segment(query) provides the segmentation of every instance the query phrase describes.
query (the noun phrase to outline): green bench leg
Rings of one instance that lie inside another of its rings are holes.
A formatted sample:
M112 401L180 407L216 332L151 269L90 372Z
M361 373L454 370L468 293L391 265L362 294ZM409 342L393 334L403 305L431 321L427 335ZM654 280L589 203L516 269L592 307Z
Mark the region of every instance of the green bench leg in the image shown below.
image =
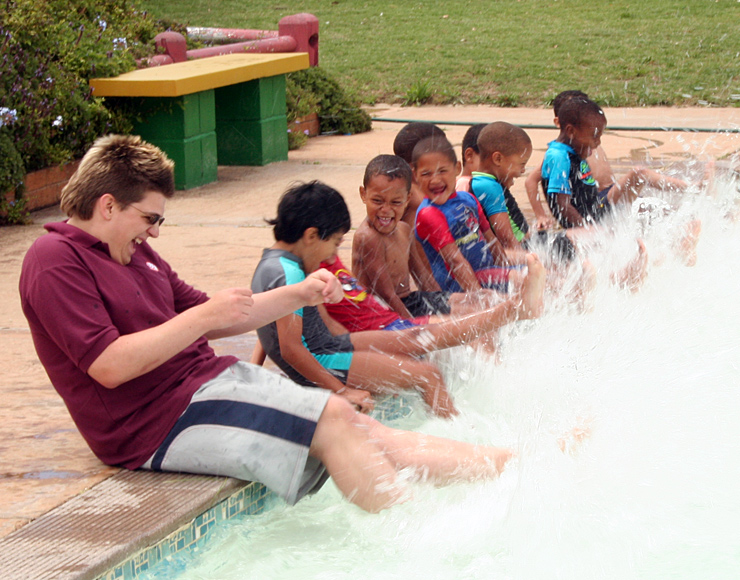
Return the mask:
M142 119L134 123L134 132L147 141L161 148L175 162L175 189L188 189L216 181L218 167L215 113L215 97L213 89L201 92L172 98L140 98L136 107Z
M218 145L218 160L221 165L265 165L269 163L288 159L288 145L285 92L285 75L277 75L221 88L215 89L216 115L216 129Z

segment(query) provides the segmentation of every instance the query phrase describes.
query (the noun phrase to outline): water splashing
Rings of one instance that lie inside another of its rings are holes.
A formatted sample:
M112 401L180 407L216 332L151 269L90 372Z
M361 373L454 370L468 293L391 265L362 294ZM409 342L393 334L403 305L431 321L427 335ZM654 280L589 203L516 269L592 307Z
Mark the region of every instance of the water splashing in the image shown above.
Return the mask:
M221 544L177 578L331 578L413 578L580 579L731 578L740 570L740 497L735 486L740 477L740 370L740 301L737 297L740 256L740 226L731 219L738 200L737 178L730 172L719 179L715 199L690 196L659 233L645 235L651 258L661 255L638 294L622 291L608 283L608 273L634 254L635 230L627 226L593 248L592 259L600 275L591 311L582 314L550 301L542 320L521 322L502 333L502 364L465 346L435 355L446 376L461 415L451 422L425 417L422 403L406 425L431 434L512 446L519 454L498 480L437 489L427 484L414 484L414 500L372 517L346 502L332 485L293 508L280 508L226 527ZM662 236L675 232L689 214L701 217L703 227L695 268L683 266ZM561 452L557 438L584 421L591 427L590 438Z

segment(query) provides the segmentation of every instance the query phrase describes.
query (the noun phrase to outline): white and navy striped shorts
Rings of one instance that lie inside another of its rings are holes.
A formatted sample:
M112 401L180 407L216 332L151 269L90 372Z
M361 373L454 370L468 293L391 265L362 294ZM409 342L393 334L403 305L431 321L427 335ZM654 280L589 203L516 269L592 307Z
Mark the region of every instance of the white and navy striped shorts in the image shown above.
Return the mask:
M319 419L330 395L328 390L302 387L285 378L263 368L239 361L201 386L163 443L144 465L144 469L228 476L244 480L261 482L292 505L309 492L317 490L328 478L325 468L319 461L307 454Z

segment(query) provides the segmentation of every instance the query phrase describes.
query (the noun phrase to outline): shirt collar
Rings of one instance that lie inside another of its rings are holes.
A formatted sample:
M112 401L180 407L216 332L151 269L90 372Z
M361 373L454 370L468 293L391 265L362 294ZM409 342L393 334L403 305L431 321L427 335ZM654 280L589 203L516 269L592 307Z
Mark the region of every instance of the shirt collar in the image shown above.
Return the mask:
M54 222L45 224L44 227L48 232L58 234L84 247L99 249L110 256L109 246L94 236L75 226L68 224L66 220L62 222Z

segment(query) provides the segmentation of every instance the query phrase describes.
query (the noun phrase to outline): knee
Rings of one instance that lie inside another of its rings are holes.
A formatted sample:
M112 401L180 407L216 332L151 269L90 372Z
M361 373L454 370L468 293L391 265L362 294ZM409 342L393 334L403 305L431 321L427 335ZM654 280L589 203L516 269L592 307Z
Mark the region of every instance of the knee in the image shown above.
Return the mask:
M634 181L641 183L647 181L647 168L642 166L637 166L631 169L629 173L629 177Z
M338 395L331 395L318 422L325 423L330 422L334 423L341 422L352 422L353 418L357 414L354 406L350 404L348 400Z

